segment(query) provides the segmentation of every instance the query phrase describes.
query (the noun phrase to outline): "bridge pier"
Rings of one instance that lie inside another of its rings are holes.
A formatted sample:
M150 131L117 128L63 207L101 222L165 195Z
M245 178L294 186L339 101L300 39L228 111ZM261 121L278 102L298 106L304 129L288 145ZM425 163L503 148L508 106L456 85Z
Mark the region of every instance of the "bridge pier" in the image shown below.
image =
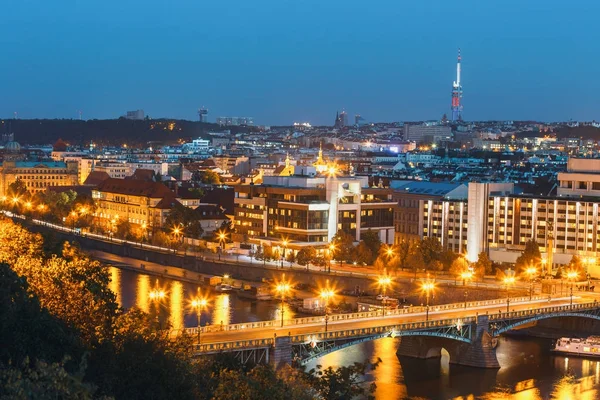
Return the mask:
M270 361L272 365L278 368L286 364L291 365L292 363L292 344L291 337L287 336L275 336L275 342L274 346L271 350Z
M429 336L403 336L397 352L399 356L418 358L422 359L440 357L442 348L446 349L450 356L450 363L459 365L483 368L501 368L496 356L495 341L489 332L489 322L487 316L480 316L476 324L474 323L472 328L473 335L471 343L467 343L443 337Z

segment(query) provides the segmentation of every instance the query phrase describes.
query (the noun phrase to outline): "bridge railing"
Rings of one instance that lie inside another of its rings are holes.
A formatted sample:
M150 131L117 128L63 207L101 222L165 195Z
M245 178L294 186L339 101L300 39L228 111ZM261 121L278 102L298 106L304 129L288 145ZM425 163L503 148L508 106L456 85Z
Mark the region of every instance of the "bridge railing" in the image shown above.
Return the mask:
M290 337L293 344L317 342L329 340L356 338L387 334L393 331L397 332L406 331L415 331L439 328L444 328L457 326L458 318L449 319L392 324L384 326L357 328L324 332L317 332L309 334L292 335ZM273 346L275 342L274 338L240 341L218 342L207 344L194 345L195 352L200 353L211 353L223 351L230 351L254 348L263 348ZM469 317L460 319L462 325L466 325L475 321L475 318Z
M205 326L200 328L201 333L229 331L243 331L251 329L276 328L281 327L281 320L268 320L264 321L250 322L224 325L214 324ZM361 319L383 317L383 310L341 314L332 314L328 316L329 322L356 320ZM324 322L325 316L320 316L304 317L284 320L284 326L289 327L300 325L320 324ZM422 313L426 313L426 307L422 306L415 306L408 308L389 309L385 311L385 316L398 316ZM466 308L486 307L497 305L506 305L506 298L481 301L466 302ZM465 302L448 304L428 307L430 314L435 312L456 310L465 308ZM522 303L530 301L529 296L523 297L510 298L510 304ZM197 327L185 329L186 333L192 335L196 335L198 331ZM548 296L533 296L531 301L547 300Z
M597 309L600 307L600 303L593 301L595 302L583 303L578 303L570 305L556 306L552 306L527 310L493 313L488 316L490 321L495 320L501 320L521 318L531 316L542 314L548 314L569 311L581 311Z
M200 353L209 353L225 351L241 350L245 349L254 348L265 348L272 347L275 342L274 338L266 338L260 339L239 341L219 342L204 344L194 344L193 347L195 352Z

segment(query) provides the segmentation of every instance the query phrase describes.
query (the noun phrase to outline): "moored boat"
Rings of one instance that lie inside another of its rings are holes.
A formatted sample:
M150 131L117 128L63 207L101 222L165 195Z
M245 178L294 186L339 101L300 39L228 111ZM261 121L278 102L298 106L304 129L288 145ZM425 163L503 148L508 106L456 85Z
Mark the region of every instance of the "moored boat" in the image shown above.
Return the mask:
M600 357L600 336L591 336L585 339L575 338L568 338L564 337L557 340L554 347L553 352L570 355L585 357Z

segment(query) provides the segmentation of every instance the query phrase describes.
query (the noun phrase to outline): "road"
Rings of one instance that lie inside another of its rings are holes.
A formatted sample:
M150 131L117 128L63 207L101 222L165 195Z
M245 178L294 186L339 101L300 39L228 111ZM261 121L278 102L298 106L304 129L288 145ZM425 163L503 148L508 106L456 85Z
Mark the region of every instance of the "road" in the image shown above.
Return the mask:
M213 332L201 333L201 343L205 344L262 339L271 338L275 335L307 335L325 332L324 316L321 323L296 325L272 328L254 328L246 330ZM381 316L348 321L328 321L328 331L339 331L390 325L403 323L420 322L425 321L425 313L421 312L399 316ZM482 306L475 309L471 308L445 311L439 311L431 310L429 314L430 320L458 319L470 317L474 317L478 314L505 312L507 308L497 304L492 306ZM529 302L510 305L510 311L518 311L554 306L568 305L571 300L564 298L547 301ZM590 298L578 297L574 299L574 303L582 303L589 302Z
M224 253L219 256L213 253L186 251L180 251L175 252L180 255L184 254L215 261L246 264L257 266L261 265L271 270L278 269L282 271L287 269L325 272L330 267L308 266L303 266L296 264L291 264L286 261L282 265L281 261L260 261L245 255L231 254ZM380 276L380 272L376 271L372 266L363 266L343 264L331 262L331 274L345 276L364 277L372 280ZM86 237L113 243L121 243L154 251L174 253L173 249L119 239L91 233L83 233ZM480 287L501 288L505 286L493 277L486 277L482 280L475 282L466 282L466 287ZM34 224L45 226L66 233L71 233L77 236L83 235L75 229L32 218ZM428 276L421 272L415 277L414 272L404 271L395 271L393 274L396 279L415 280L422 280ZM445 274L436 274L435 279L438 284L457 285L463 282ZM513 288L529 289L529 283L525 281L518 281L513 284ZM23 219L23 216L9 214L5 212L8 216Z

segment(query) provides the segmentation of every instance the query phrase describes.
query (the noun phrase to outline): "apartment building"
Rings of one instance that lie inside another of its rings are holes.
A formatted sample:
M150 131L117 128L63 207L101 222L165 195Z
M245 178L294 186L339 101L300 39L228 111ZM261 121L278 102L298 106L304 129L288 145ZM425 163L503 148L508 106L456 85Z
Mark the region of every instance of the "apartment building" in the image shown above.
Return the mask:
M382 188L369 188L367 177L345 177L335 178L300 176L265 176L262 185L239 185L235 187L234 209L236 233L256 242L268 242L279 245L285 239L291 249L297 249L307 246L325 248L339 229L355 237L356 242L361 239L361 234L370 229L377 232L382 242L392 244L394 240L394 230L393 217L397 203L392 200L392 189Z
M439 201L445 198L450 199L466 198L466 192L467 188L464 184L448 183L439 183L420 181L395 180L389 184L394 189L393 196L393 200L397 202L398 206L396 209L394 217L395 235L395 243L399 244L405 241L417 241L424 236L423 225L425 220L424 209L430 200ZM432 229L427 230L428 235L434 233Z
M45 191L48 187L61 186L73 186L78 184L78 163L70 161L65 162L45 161L25 161L5 160L0 168L0 194L7 195L7 190L9 185L19 179L25 184L29 192L33 193Z
M107 227L112 227L119 221L124 220L137 225L144 226L149 230L162 227L170 210L178 201L173 193L165 186L160 183L140 180L109 178L100 183L92 192L92 196L97 205L96 217Z

